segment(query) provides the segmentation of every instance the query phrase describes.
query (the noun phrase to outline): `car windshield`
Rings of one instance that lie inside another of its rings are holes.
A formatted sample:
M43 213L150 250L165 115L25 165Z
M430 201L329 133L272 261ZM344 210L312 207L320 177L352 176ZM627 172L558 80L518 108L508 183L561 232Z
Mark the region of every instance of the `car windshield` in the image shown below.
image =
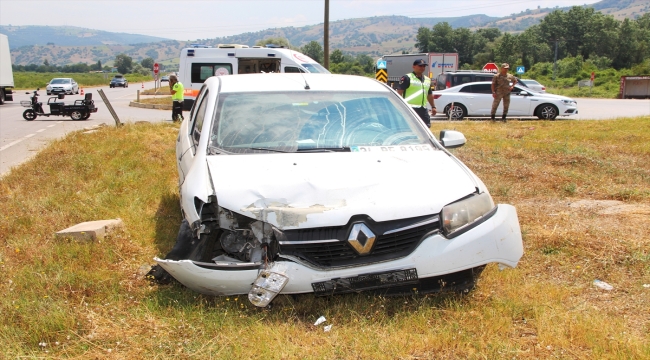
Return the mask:
M318 63L302 63L304 64L300 64L311 73L319 73L330 74L330 72Z
M430 144L428 137L408 108L393 95L384 93L303 91L303 92L249 93L220 94L212 130L211 146L228 152L245 153L264 151L273 152L346 151L364 151L357 147L374 146L394 146L419 148L424 144Z
M70 83L70 79L54 79L49 83L54 84L68 84Z

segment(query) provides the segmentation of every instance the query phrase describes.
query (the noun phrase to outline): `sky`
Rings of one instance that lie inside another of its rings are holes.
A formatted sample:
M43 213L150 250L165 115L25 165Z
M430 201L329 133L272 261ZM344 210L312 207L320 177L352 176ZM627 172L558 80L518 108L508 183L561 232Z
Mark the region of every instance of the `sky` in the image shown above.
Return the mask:
M0 0L0 25L27 25L74 26L100 30L156 36L180 40L191 40L213 38L279 27L293 26L297 27L322 23L324 18L324 0L283 0L279 1L261 0L133 0L129 1L111 0L74 0L70 1ZM387 15L400 15L412 17L453 17L477 14L501 17L529 9L549 7L592 4L600 0L457 0L450 1L434 0L330 0L330 22L345 19Z

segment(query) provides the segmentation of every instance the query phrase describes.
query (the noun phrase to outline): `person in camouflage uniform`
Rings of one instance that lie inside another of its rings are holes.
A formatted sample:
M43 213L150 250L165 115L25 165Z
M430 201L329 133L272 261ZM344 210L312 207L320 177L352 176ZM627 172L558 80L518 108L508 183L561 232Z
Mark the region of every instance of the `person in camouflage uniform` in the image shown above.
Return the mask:
M517 78L511 74L508 74L509 64L503 63L500 69L500 73L494 76L491 87L493 98L494 98L491 110L491 120L494 121L497 108L503 98L503 107L502 120L505 122L510 103L510 94L517 82Z

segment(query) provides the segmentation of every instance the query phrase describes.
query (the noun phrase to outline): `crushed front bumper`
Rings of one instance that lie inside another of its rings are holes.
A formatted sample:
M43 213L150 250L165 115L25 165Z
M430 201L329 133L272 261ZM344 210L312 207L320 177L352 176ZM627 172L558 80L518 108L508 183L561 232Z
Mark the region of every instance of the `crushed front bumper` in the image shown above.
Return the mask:
M287 276L288 280L281 293L292 294L314 292L313 284L339 279L353 278L361 275L383 273L400 270L415 269L420 280L432 278L480 267L489 263L497 263L509 267L515 267L523 254L523 244L516 209L510 205L499 204L496 212L490 218L464 233L452 239L448 239L438 233L427 238L408 256L395 260L354 267L331 269L318 269L300 263L282 259L274 263L274 270ZM202 266L191 260L166 260L155 258L156 262L182 284L195 291L210 295L232 295L249 293L252 285L258 277L262 269L248 268L237 269Z

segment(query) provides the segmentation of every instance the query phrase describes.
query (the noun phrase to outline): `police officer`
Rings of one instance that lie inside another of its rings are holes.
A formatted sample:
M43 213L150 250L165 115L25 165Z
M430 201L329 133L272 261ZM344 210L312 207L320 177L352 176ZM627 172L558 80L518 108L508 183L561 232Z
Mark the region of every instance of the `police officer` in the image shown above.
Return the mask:
M172 96L172 121L185 120L182 114L184 98L184 87L182 83L178 81L177 75L170 75L169 80L170 92Z
M426 61L422 59L414 60L413 67L413 72L405 75L401 78L397 88L397 91L415 111L421 118L428 128L430 125L430 117L426 107L427 102L432 106L432 115L436 115L436 108L434 104L431 86L431 79L424 75L425 70L427 65Z
M493 97L494 98L491 110L491 120L495 122L495 114L501 100L503 98L503 106L502 121L505 122L510 103L510 94L517 82L517 78L514 76L508 73L509 65L508 63L501 64L500 73L493 77L491 88Z

